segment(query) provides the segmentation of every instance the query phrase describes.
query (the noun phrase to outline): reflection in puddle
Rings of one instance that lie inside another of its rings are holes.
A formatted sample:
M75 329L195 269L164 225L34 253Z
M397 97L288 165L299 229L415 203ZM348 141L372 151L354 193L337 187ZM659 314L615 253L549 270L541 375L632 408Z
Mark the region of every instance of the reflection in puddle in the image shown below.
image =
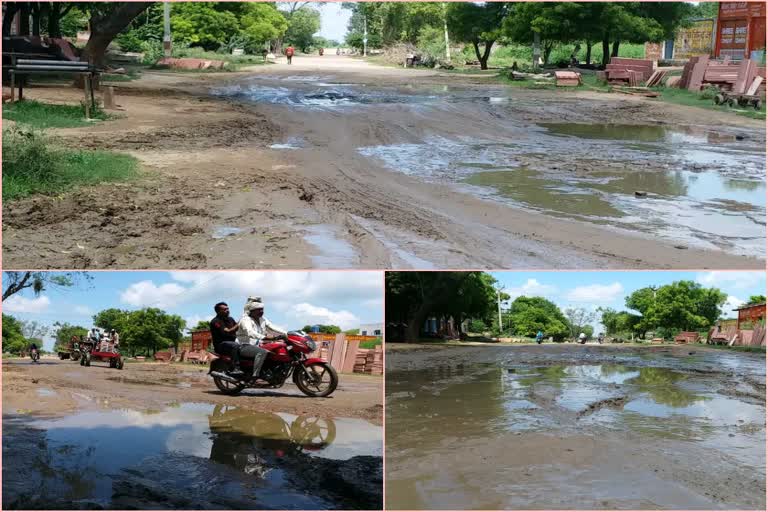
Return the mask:
M380 500L380 496L366 495L367 486L361 485L359 494L350 493L344 486L321 488L318 483L331 474L380 471L382 448L381 428L358 419L325 419L276 413L262 413L237 407L202 404L176 404L164 410L156 411L121 410L84 412L61 418L35 420L21 425L22 432L41 432L41 441L22 449L21 455L3 452L6 464L34 471L20 482L13 481L4 473L4 505L25 495L30 484L52 495L40 499L59 499L79 503L94 503L112 508L217 508L289 508L293 509L366 508ZM180 490L189 493L182 503L174 503L172 496ZM170 500L155 494L163 485L169 486ZM215 492L219 506L211 506L207 492ZM33 465L33 460L42 460L45 466ZM209 489L214 481L219 488Z
M215 239L219 239L228 237L236 235L242 232L242 229L240 228L229 226L215 226L212 236Z

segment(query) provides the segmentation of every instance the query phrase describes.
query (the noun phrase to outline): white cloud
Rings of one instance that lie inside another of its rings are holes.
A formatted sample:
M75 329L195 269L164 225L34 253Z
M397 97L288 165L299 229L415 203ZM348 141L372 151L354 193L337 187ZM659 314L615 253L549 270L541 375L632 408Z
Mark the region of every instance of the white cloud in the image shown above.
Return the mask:
M504 290L510 295L513 301L516 297L523 296L538 296L547 297L557 292L557 286L543 284L532 278L527 280L524 284L518 287L514 287L509 290Z
M19 295L14 295L3 301L2 305L3 309L8 312L21 313L42 313L46 311L50 305L50 299L46 296L42 296L32 299L27 298Z
M121 294L121 302L136 307L157 307L168 309L184 304L202 300L217 301L224 296L240 295L244 300L249 294L263 297L267 308L280 303L296 304L300 302L349 303L358 304L362 301L383 297L383 283L382 272L337 272L329 271L299 272L285 271L263 272L258 271L238 272L217 272L174 272L170 274L174 282L160 285L151 280L142 281L131 285ZM241 306L231 306L233 311L239 310Z
M185 318L186 325L187 329L192 329L201 321L208 321L211 319L198 315L194 315ZM210 317L213 318L213 312Z
M738 315L732 310L743 305L747 302L731 295L729 295L726 301L722 307L721 305L721 316L725 318L730 318L735 317Z
M313 305L308 303L301 303L293 306L286 312L289 316L293 316L302 326L306 324L325 324L336 325L345 330L358 327L360 324L360 320L357 316L347 310L333 311L327 308Z
M573 302L598 303L608 303L613 302L622 297L624 293L624 289L621 283L617 282L607 285L596 284L577 287L566 293L566 300Z
M94 314L93 310L90 307L82 305L78 305L74 307L74 312L81 315L90 316Z
M766 281L766 277L765 272L757 271L713 271L709 272L697 274L696 281L703 285L720 288L725 287L740 290L748 289L757 285L764 285Z

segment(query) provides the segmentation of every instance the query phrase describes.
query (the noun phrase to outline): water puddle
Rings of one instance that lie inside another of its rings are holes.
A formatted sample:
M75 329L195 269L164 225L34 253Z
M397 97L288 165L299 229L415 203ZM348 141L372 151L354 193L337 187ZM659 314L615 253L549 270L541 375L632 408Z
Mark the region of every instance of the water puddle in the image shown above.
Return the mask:
M58 395L55 391L48 388L37 388L36 392L37 392L38 396L43 397L52 397Z
M765 254L765 206L764 151L732 134L650 126L570 124L545 125L514 136L510 142L460 140L432 137L424 142L365 147L358 150L362 155L380 160L387 168L431 182L452 184L464 191L492 200L559 217L584 221L642 234L648 237L660 237L685 245L761 257ZM554 155L569 155L566 160Z
M222 239L227 237L236 235L242 232L242 228L240 228L229 226L216 226L213 231L212 238L217 239Z
M337 229L333 226L329 225L320 224L305 227L304 230L308 233L303 237L306 241L314 246L319 250L319 254L311 256L314 268L352 268L356 266L359 260L358 254L354 247L346 241L338 237Z
M282 143L276 143L269 146L270 150L271 149L294 150L303 148L304 146L303 142L301 139L294 137L290 137L286 142Z
M381 481L376 482L376 474L381 474L382 428L361 420L340 418L334 420L277 413L261 413L237 407L205 404L176 404L161 411L116 410L84 412L61 418L32 420L4 419L4 467L17 469L3 473L3 508L35 508L35 503L51 504L47 508L87 508L284 509L381 508ZM364 474L370 481L356 482Z
M387 369L387 509L444 509L459 506L468 509L525 509L568 508L593 509L712 508L751 508L733 504L760 501L760 489L747 484L736 501L710 501L717 491L706 485L707 494L676 476L678 471L686 474L728 471L731 477L761 482L765 474L765 404L745 402L716 392L723 377L628 363L644 359L633 355L611 364L554 364L546 366L523 364L512 358L506 363L462 363L460 351L455 351L457 362L413 371ZM566 485L567 501L552 500ZM653 362L664 360L664 355L651 355Z

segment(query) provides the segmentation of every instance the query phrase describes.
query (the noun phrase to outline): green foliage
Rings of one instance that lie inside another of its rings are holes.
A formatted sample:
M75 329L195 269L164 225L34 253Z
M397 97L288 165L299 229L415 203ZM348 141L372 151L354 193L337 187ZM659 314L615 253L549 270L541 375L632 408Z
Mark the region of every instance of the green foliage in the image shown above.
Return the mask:
M58 323L58 322L53 325L56 329L55 338L54 352L57 352L60 348L65 349L73 336L86 336L88 333L88 329L82 326L72 325L68 323Z
M288 43L305 52L309 50L313 43L314 34L320 30L321 26L321 17L320 12L313 8L307 6L303 6L291 14L288 24L288 28L285 34L285 41Z
M445 56L445 44L444 33L441 28L427 26L423 28L419 34L418 43L418 47L426 58L432 61L437 61L444 60Z
M327 334L338 334L342 332L341 328L335 325L318 325L320 333ZM312 332L312 325L305 325L302 330L307 333ZM357 329L353 329L349 331L345 331L349 334L357 335L358 331Z
M204 320L200 320L194 327L189 330L194 331L206 331L210 330L210 325L209 321Z
M553 302L541 297L516 297L512 304L509 317L513 334L533 338L538 331L542 331L546 337L552 337L557 342L563 341L569 332L568 321L558 307Z
M85 120L85 105L74 105L52 104L31 100L20 101L3 107L2 113L4 119L9 119L19 124L23 124L35 129L80 127L91 125L92 121ZM91 119L108 120L110 116L97 107L90 110Z
M488 2L480 4L469 2L450 3L447 9L447 21L450 35L455 41L468 43L472 44L477 58L480 62L482 69L486 69L491 50L494 43L502 37L502 23L509 12L508 4L500 2ZM483 45L482 52L479 45Z
M19 355L23 352L25 352L28 345L28 342L22 333L22 325L20 321L10 315L2 314L2 338L3 352Z
M627 297L625 302L627 307L641 313L642 319L638 327L643 330L666 329L677 331L689 331L704 330L714 324L721 314L720 308L726 301L728 295L715 288L705 288L701 285L692 281L677 281L658 288L648 287L637 290Z
M364 341L360 343L360 348L365 349L373 349L373 348L382 344L382 340L381 338L377 338L374 340Z
M606 335L627 338L632 336L639 337L643 334L639 328L642 317L625 311L620 312L609 308L599 308L598 311L602 316L601 321L606 331Z
M766 300L766 296L764 295L752 295L747 302L747 305L765 304Z
M170 315L157 308L146 308L134 311L129 311L112 308L98 312L93 318L95 325L106 330L114 329L121 335L121 346L132 354L141 353L149 354L178 345L183 338L182 332L185 327L185 322L179 315Z
M485 321L477 319L471 319L468 325L469 332L476 333L481 333L486 332L489 328Z
M12 129L3 131L2 151L3 200L13 200L35 194L59 194L81 185L91 185L106 182L129 180L138 174L138 161L132 156L109 152L65 149L56 147L41 133Z

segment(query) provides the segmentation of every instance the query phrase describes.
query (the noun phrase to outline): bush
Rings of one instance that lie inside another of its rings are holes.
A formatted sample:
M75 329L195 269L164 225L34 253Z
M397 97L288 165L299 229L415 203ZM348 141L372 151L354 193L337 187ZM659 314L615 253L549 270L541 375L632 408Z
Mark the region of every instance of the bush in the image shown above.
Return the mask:
M2 200L12 200L21 198L34 194L54 194L61 193L80 185L96 184L102 182L128 180L138 173L138 160L128 155L99 151L78 151L55 147L45 135L40 132L10 129L3 131L2 150L2 177L3 181Z

